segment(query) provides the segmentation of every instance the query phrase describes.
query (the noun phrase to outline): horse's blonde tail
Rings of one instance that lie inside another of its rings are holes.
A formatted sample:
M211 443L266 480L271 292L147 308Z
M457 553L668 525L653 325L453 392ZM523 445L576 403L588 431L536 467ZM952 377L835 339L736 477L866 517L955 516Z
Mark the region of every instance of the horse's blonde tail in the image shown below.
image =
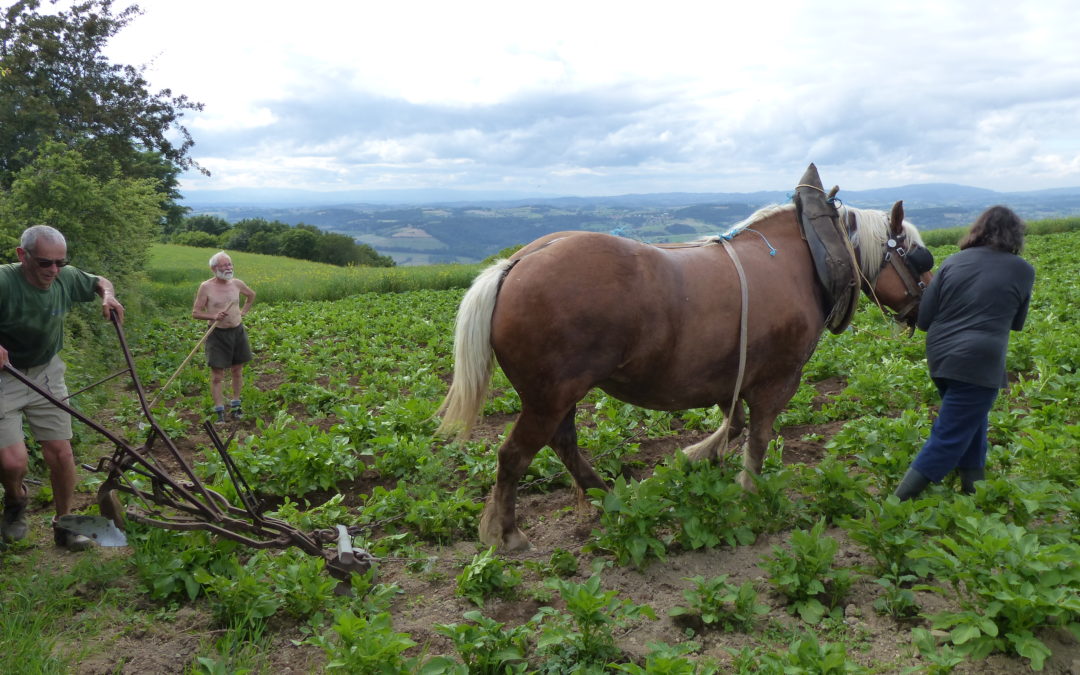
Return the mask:
M480 413L486 398L493 367L493 353L490 342L492 316L501 280L512 263L507 260L499 260L477 276L462 300L456 319L454 345L454 372L451 386L436 415L442 415L442 421L436 433L440 435L456 434L458 440L467 437Z

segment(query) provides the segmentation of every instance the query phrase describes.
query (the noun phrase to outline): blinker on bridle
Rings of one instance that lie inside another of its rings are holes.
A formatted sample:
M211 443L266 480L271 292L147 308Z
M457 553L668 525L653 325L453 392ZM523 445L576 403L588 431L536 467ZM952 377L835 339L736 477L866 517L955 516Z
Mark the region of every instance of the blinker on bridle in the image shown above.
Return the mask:
M895 237L890 237L886 243L886 250L881 265L881 270L890 263L904 285L907 302L891 315L894 320L906 323L914 329L914 318L911 314L917 306L925 289L925 285L919 278L933 267L933 255L925 248L916 246L912 249L905 248L906 233L902 231Z

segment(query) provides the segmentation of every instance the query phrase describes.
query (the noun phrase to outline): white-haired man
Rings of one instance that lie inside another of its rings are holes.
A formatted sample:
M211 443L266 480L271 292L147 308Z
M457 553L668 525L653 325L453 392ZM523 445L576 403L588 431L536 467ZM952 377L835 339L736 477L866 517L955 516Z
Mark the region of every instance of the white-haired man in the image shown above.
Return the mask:
M234 419L240 419L242 412L241 394L243 365L253 358L243 321L243 317L249 312L255 299L255 292L243 282L233 277L233 266L230 256L222 250L209 259L209 265L214 276L201 284L196 295L192 312L193 318L210 321L214 329L207 338L205 347L208 364L211 370L211 392L216 420L225 421L224 381L227 370L231 371L232 397L230 404L230 416ZM240 296L246 299L241 307Z
M25 229L16 251L19 262L0 266L0 367L8 363L57 399L66 399L65 365L58 355L63 345L64 318L74 303L91 301L100 295L103 315L108 319L114 310L123 321L124 308L116 299L113 284L104 277L92 275L68 265L66 240L58 230L44 224ZM4 503L0 534L6 542L24 539L28 530L25 518L28 496L24 480L28 466L28 455L23 432L23 417L29 424L31 433L41 446L42 456L49 470L56 517L69 514L73 505L76 471L71 444L72 430L70 415L50 402L5 370L0 375L0 480L4 488ZM92 545L90 539L59 527L53 521L54 540L57 545L72 550L82 550Z

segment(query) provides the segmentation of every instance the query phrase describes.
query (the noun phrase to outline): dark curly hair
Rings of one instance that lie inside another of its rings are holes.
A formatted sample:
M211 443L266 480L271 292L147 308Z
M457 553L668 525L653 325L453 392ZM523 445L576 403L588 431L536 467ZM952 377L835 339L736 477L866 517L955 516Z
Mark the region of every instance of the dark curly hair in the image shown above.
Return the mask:
M989 208L980 215L972 225L969 231L958 244L961 250L973 247L984 246L1014 254L1018 254L1023 249L1026 226L1025 222L1013 211L1007 207L999 205Z

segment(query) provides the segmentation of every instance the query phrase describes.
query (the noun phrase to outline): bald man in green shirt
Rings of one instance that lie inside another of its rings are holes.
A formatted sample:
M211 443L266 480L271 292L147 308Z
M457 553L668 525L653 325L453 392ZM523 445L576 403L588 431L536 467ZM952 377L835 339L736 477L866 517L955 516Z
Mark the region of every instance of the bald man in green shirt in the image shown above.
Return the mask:
M63 345L64 317L75 302L88 302L100 296L103 315L108 318L114 309L122 322L124 309L116 299L113 284L103 277L92 275L68 265L66 240L58 230L44 225L36 225L24 231L16 251L20 262L0 266L0 367L8 363L59 400L66 398L65 365L58 355ZM33 436L41 445L43 458L49 469L57 518L69 514L73 504L76 473L70 440L72 436L70 416L4 370L0 375L0 482L4 489L3 515L0 521L0 536L5 541L19 541L27 535L25 513L29 497L24 482L28 466L28 456L23 433L23 418L28 422ZM57 545L70 550L83 550L92 543L89 538L54 526L54 540Z

